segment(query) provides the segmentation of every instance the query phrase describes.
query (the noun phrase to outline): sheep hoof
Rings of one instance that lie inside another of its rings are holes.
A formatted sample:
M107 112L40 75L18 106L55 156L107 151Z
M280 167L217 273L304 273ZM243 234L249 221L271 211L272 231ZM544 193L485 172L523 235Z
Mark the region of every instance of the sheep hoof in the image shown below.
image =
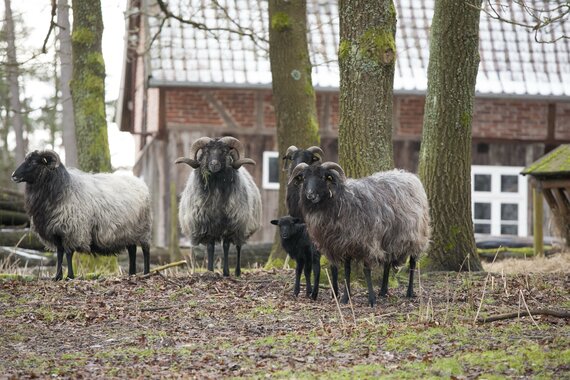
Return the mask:
M62 275L56 275L53 279L53 281L61 281L62 279Z
M414 292L413 291L411 292L407 292L406 295L407 298L416 298L416 296Z
M343 304L348 304L349 300L349 298L347 294L344 294L340 301Z
M235 276L238 277L241 275L241 271L240 269L236 269L235 272Z
M315 301L316 301L318 296L318 292L317 291L313 291L310 296L311 299Z
M229 277L230 275L229 270L224 270L223 272L223 276L225 277Z

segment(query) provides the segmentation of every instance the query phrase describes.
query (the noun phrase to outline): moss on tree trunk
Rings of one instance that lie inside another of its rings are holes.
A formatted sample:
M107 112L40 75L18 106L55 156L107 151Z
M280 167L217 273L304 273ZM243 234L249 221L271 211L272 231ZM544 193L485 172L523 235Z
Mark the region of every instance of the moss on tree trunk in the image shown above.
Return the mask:
M107 172L111 170L111 165L108 141L105 107L105 66L102 53L101 44L103 25L100 1L72 0L73 14L72 47L73 70L71 88L74 111L78 152L78 165L82 170L90 172Z
M426 269L439 270L483 270L476 251L471 214L471 186L470 181L471 159L471 126L476 79L479 61L478 44L480 2L475 0L436 0L431 32L430 57L428 69L428 85L425 109L419 171L429 199L432 224L432 242L425 261Z
M339 137L339 161L349 177L363 177L378 171L393 168L392 128L393 87L396 53L395 39L396 23L396 13L392 0L382 0L376 3L364 0L340 0L339 5L340 27L339 62L340 74L340 114Z
M277 143L280 156L284 155L288 146L293 145L303 148L319 144L320 140L316 109L315 95L312 83L311 74L312 67L309 58L307 38L306 11L306 1L295 1L289 2L274 0L269 0L269 28L270 56L273 90L273 96L277 125ZM281 248L278 232L276 236L267 265L269 267L283 265L286 255ZM286 182L286 173L281 170L278 209L278 216L286 215L287 211L285 202Z

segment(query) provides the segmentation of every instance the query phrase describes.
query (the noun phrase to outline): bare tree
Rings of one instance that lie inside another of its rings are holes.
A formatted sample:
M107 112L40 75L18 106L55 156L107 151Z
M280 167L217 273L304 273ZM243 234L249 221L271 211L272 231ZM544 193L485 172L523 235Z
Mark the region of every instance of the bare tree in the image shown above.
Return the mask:
M78 158L79 167L83 170L97 172L107 172L111 170L111 164L108 140L105 104L105 68L101 44L103 25L100 0L73 0L73 23L72 44L73 70L71 86L76 130L77 147L81 154Z
M392 126L392 103L396 53L395 39L396 25L396 13L392 0L376 1L373 6L368 0L340 0L339 4L340 30L339 62L340 76L339 160L348 175L356 178L366 176L381 170L393 169Z
M62 119L63 141L65 152L65 161L67 166L77 167L77 149L75 129L73 105L71 94L70 85L72 74L72 53L71 38L69 16L69 7L68 0L58 0L57 5L57 23L59 27L58 39L59 41L60 79L60 85L62 110Z
M473 103L479 60L479 26L480 10L470 5L479 5L479 0L469 0L469 5L463 0L436 0L431 30L430 53L428 69L428 84L425 107L419 173L429 198L432 227L432 242L428 251L427 268L438 270L483 270L477 254L471 217L471 146Z
M288 147L292 145L303 147L318 145L320 140L316 108L316 98L312 83L311 71L312 67L309 57L307 34L307 8L306 1L287 2L279 0L269 0L269 20L270 58L272 77L273 96L277 125L277 143L279 152L284 155ZM268 262L268 266L281 266L287 254L281 249L279 234L276 232L276 238ZM286 181L286 174L281 170L280 178L278 215L285 215L287 211L285 203Z
M24 126L22 116L22 107L20 99L19 78L19 68L17 60L15 41L15 33L14 22L12 13L10 0L5 0L5 30L7 42L7 64L6 68L9 85L10 109L12 116L11 121L14 129L16 140L15 160L18 164L24 160L25 154Z

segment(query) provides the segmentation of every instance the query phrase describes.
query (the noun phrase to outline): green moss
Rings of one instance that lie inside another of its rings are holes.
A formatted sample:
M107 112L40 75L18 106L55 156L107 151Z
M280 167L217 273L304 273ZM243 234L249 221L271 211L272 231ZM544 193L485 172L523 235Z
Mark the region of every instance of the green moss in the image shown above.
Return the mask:
M461 126L465 129L470 127L471 123L471 118L469 113L467 112L465 112L461 115L460 120Z
M527 174L540 174L562 172L570 172L570 144L566 144L560 146L551 152L523 170L522 173Z
M88 45L95 43L96 39L96 36L90 29L86 28L74 28L71 37L73 43Z
M292 24L291 20L288 14L287 14L283 12L278 12L273 15L273 16L271 20L271 27L275 30L279 32L282 32L287 30L291 28Z
M349 56L351 49L351 45L349 41L345 39L341 39L339 46L339 53L338 51L339 60L346 60Z
M392 31L380 28L375 28L368 30L359 38L358 42L360 49L363 58L370 60L378 64L393 64L395 60L396 48L394 36Z

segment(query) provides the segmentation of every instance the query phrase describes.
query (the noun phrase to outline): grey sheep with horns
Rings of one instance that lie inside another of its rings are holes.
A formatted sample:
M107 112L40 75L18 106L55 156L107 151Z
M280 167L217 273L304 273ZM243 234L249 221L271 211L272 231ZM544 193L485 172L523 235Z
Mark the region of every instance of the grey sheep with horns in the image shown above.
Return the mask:
M136 274L136 246L141 245L144 259L144 274L149 272L149 255L152 219L150 208L150 198L148 189L145 183L136 177L106 173L92 174L86 173L74 168L66 169L56 152L50 150L30 152L12 175L13 182L26 182L25 199L26 210L30 217L33 230L48 248L57 252L57 270L54 280L61 280L63 255L67 256L68 278L74 278L72 259L74 251L103 255L117 254L126 248L129 254L129 274Z
M371 280L371 267L375 264L384 264L384 273L381 294L387 293L389 267L403 265L410 257L410 273L407 294L410 298L413 294L413 275L416 263L421 253L428 248L430 236L430 222L428 200L422 184L416 175L400 170L395 170L375 173L367 177L356 179L346 178L344 171L338 164L331 162L321 164L309 165L302 163L293 170L290 180L302 181L300 203L309 235L320 251L335 264L344 263L347 286L342 302L347 302L350 294L350 260L362 261L368 288L368 301L372 307L376 301Z
M214 271L214 248L216 242L223 241L223 276L229 276L228 254L231 242L235 245L237 253L236 276L241 275L241 247L253 233L259 229L261 216L261 198L260 193L251 175L242 165L255 163L251 158L243 158L244 152L243 144L237 139L228 136L219 138L202 137L194 142L190 148L189 157L178 158L175 163L185 163L195 169L191 172L181 197L179 209L179 220L183 233L189 237L192 245L206 244L208 256L208 270Z

